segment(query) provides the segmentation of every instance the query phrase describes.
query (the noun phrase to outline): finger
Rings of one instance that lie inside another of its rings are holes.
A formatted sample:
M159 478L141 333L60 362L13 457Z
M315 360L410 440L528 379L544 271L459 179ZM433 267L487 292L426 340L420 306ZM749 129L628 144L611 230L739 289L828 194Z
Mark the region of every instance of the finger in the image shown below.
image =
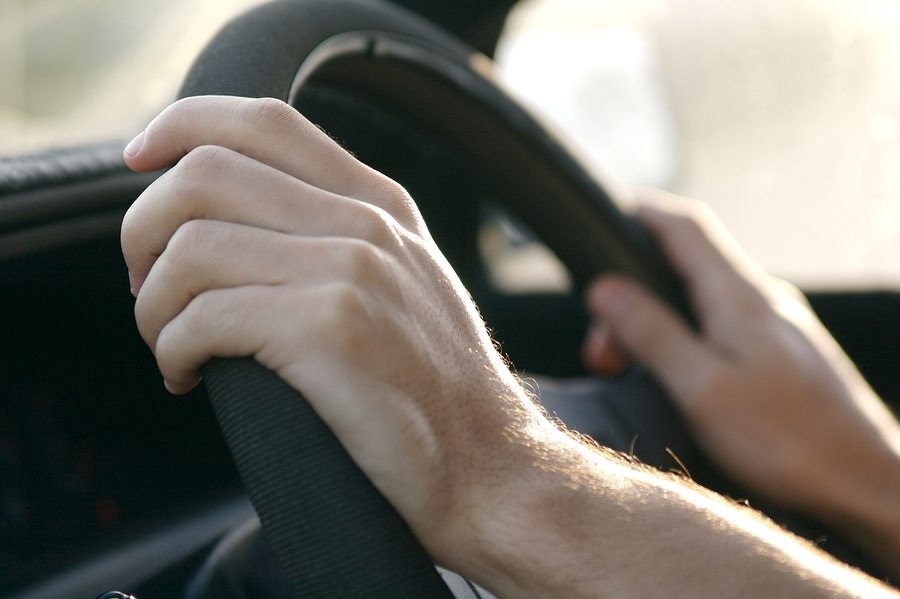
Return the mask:
M174 394L187 393L201 381L200 368L213 357L245 357L256 356L277 333L278 319L272 317L270 310L275 287L249 286L232 289L217 289L206 292L193 299L183 311L162 329L156 344L155 355L167 389Z
M603 321L597 321L590 326L582 350L582 358L585 366L588 371L607 376L621 373L627 367L628 361L624 353L618 346L613 336L609 325Z
M163 326L177 316L193 298L211 289L256 285L275 285L302 282L307 286L333 280L346 280L383 293L394 288L375 284L389 279L383 272L389 256L372 244L354 239L297 237L248 226L212 221L195 220L187 223L176 232L163 254L155 264L137 298L135 312L138 330L152 349Z
M157 340L155 355L168 389L175 394L185 393L198 384L202 365L216 357L251 357L286 380L299 391L303 392L303 376L297 377L298 372L315 372L342 362L343 353L372 353L375 347L362 341L370 334L360 335L381 323L373 320L369 303L372 298L353 285L338 281L319 285L287 285L271 286L249 285L241 287L212 289L197 296L173 319L164 326ZM335 381L332 377L331 384L335 389L347 381Z
M685 278L690 293L702 317L720 308L736 305L745 310L753 303L763 303L754 283L761 280L761 270L746 254L720 221L708 207L698 202L662 193L644 194L635 215L650 229L677 270Z
M221 96L202 96L182 99L166 107L126 149L124 156L129 167L138 171L156 170L171 165L196 148L205 145L222 146L246 155L317 187L339 194L371 201L391 183L389 179L357 160L291 106L272 98L257 99Z
M363 239L386 248L402 235L402 225L378 207L317 188L236 152L221 147L204 146L195 150L147 188L129 210L123 221L121 234L124 257L132 277L133 292L137 293L156 258L163 252L172 236L185 223L193 219L214 220L243 224L285 233L315 236L343 236Z
M694 401L704 396L719 366L719 360L712 352L688 327L679 317L650 293L633 282L617 277L605 277L589 288L587 300L589 310L597 318L603 319L608 325L612 335L618 344L659 379L681 403Z

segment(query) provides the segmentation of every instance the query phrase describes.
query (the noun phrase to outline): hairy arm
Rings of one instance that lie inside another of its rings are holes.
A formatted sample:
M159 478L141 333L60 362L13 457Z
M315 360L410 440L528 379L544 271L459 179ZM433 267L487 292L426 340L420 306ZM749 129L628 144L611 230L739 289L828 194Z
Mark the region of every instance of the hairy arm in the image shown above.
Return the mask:
M490 585L500 596L513 597L569 596L574 597L896 597L887 587L840 563L807 542L784 531L758 513L672 475L664 475L575 442L559 441L559 454L544 456L513 480L498 501L504 502L479 521L484 537L471 559L480 561L481 573L490 574Z
M212 357L252 356L305 395L357 463L406 520L434 560L505 596L787 596L876 596L877 583L834 562L750 513L677 479L650 472L574 440L546 420L497 353L471 299L429 235L414 203L399 185L355 160L291 108L274 100L206 97L182 100L161 113L125 151L126 162L137 171L175 165L148 188L129 210L122 227L122 244L134 295L137 327L154 353L169 390L181 394L198 384L200 367Z

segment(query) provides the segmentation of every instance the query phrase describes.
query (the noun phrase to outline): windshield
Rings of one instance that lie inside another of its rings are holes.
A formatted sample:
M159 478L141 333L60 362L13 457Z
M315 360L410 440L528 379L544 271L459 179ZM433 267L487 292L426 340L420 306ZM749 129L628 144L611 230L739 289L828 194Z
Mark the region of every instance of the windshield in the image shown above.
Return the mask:
M498 50L499 73L513 92L571 138L588 164L632 184L661 187L710 202L756 259L773 272L806 287L896 286L900 273L900 205L900 3L893 0L746 0L525 0L512 12ZM172 99L192 59L225 20L262 0L0 0L0 155L129 137Z

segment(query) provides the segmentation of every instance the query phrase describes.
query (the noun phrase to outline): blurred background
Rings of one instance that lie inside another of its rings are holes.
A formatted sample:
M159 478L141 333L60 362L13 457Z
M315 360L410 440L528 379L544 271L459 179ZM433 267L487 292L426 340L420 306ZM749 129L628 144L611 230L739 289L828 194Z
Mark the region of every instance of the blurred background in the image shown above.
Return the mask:
M598 176L609 173L631 185L649 185L700 198L712 205L755 258L771 271L807 288L898 287L900 272L900 1L884 0L524 0L512 14L498 50L498 78L546 121L558 128ZM49 147L129 137L171 100L192 58L223 22L260 0L0 0L0 157Z

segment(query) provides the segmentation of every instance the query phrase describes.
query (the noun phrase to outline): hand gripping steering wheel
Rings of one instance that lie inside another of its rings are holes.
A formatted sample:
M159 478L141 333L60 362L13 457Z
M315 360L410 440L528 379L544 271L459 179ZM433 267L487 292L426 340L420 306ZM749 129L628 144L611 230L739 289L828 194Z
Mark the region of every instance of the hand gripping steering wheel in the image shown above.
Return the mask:
M214 94L280 98L292 104L330 133L349 137L384 164L374 165L391 175L391 161L420 160L434 150L433 139L453 148L463 170L496 192L497 201L531 227L568 266L579 289L596 273L615 270L640 280L687 315L688 311L679 280L641 229L618 210L609 190L596 182L546 130L492 83L482 67L488 60L428 22L397 8L371 0L280 0L252 10L231 22L211 41L190 70L179 96ZM270 372L248 358L211 361L203 372L216 415L267 537L292 582L303 597L365 597L448 596L447 589L404 522L353 463L334 436L297 392Z

